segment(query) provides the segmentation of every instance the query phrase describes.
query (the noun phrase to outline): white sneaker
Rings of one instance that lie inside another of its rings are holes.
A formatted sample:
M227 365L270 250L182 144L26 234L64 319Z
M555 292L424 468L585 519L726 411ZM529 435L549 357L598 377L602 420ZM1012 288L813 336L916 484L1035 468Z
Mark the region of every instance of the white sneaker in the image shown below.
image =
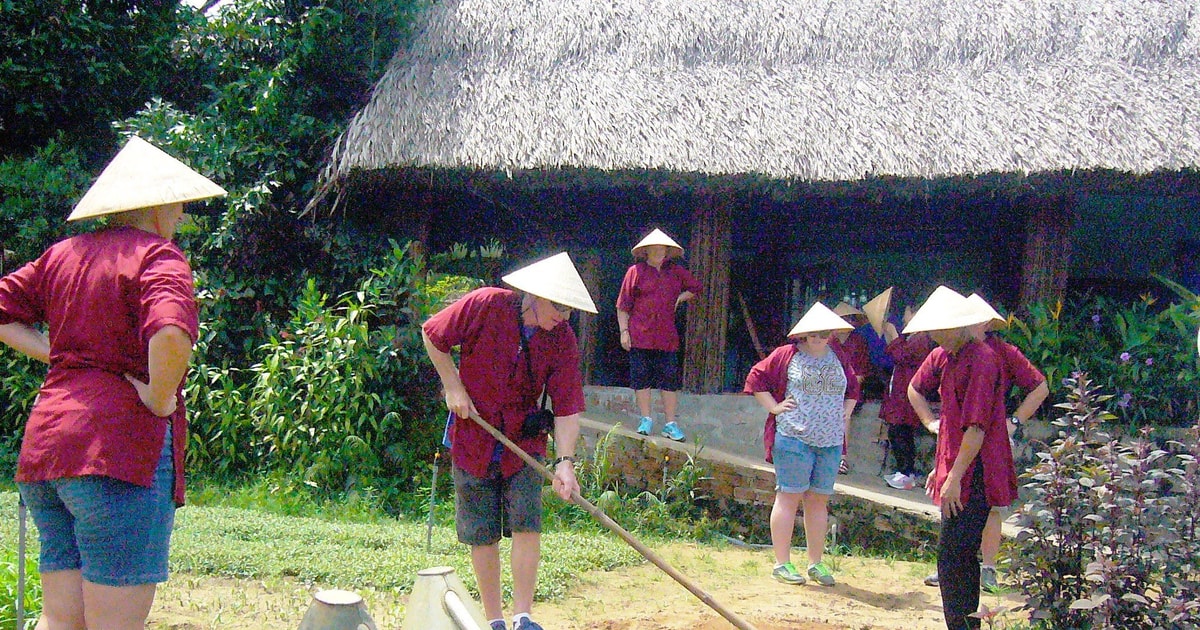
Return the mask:
M908 476L898 471L884 478L886 482L892 488L904 490L911 490L915 485L914 480Z

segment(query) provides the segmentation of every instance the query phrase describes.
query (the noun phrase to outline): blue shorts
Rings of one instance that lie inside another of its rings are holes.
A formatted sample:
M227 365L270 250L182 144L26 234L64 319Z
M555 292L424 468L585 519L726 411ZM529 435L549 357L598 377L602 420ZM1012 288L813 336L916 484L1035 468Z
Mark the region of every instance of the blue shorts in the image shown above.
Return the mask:
M809 490L821 494L832 495L841 459L841 445L826 447L817 447L811 446L797 438L786 436L777 432L773 456L776 475L776 492L801 494Z
M681 389L681 377L678 362L678 352L633 348L629 352L631 389L637 390L656 389L662 391L677 391Z
M18 488L38 529L40 546L39 569L42 573L80 569L83 579L95 584L118 587L165 582L168 577L168 553L175 513L171 437L169 428L151 489L108 477L92 475L18 484Z

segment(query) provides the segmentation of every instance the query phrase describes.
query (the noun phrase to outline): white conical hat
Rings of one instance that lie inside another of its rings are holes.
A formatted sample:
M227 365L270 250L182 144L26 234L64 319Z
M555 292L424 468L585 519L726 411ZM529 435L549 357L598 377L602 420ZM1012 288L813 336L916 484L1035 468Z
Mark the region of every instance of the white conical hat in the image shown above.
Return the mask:
M883 329L889 307L893 288L889 287L864 305L862 309L876 334L881 336L884 334Z
M665 245L668 249L668 257L678 257L683 255L684 251L682 247L669 236L656 227L655 229L634 246L631 251L636 256L640 255L639 249L653 245Z
M816 302L803 316L788 334L789 337L800 335L811 332L841 330L853 330L854 327L820 302Z
M832 309L835 314L841 317L852 315L862 315L863 311L844 301L839 303Z
M71 221L137 209L173 203L194 201L225 195L225 190L176 159L137 136L133 136L107 166L75 207L67 220Z
M970 326L986 322L989 318L971 305L964 296L946 286L939 286L918 310L903 331L906 334L928 331L945 330Z
M989 303L976 293L972 293L967 299L968 303L982 315L988 317L987 321L993 321L999 324L1007 326L1008 320L995 310Z
M504 282L517 289L562 305L596 314L597 310L585 285L567 253L562 252L521 268L502 277Z

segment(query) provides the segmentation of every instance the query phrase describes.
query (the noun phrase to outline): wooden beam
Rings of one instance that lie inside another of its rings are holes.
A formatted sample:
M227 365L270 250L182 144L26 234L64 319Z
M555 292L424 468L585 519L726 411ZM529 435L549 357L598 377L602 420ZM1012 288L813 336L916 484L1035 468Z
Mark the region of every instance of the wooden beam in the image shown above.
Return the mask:
M728 317L730 282L731 221L733 197L731 191L723 190L718 191L707 190L698 192L692 218L692 230L687 260L689 269L702 285L701 293L688 305L686 332L683 342L683 389L695 393L717 393L723 390L725 371L726 337Z
M1059 300L1063 297L1068 280L1071 248L1070 237L1075 211L1074 195L1055 195L1047 197L1022 197L1017 203L1028 208L1028 219L1026 224L1024 249L1022 258L1019 305L1023 309L1033 303Z

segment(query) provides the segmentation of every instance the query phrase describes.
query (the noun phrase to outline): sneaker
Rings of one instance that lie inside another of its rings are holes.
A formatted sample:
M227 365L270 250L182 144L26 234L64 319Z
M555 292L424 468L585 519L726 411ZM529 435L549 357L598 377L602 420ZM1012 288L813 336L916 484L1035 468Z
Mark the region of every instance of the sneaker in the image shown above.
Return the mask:
M805 584L807 580L803 575L798 572L793 563L789 562L776 566L772 572L772 576L778 581L788 584L799 585Z
M490 623L490 630L507 630L507 624L502 620L495 620Z
M637 433L643 435L650 435L653 428L653 419L650 417L642 417L637 429Z
M683 442L685 439L685 435L675 422L667 422L661 433L662 436L677 442Z
M937 571L924 578L923 583L927 586L936 587L940 587L939 577Z
M897 471L890 475L884 476L884 480L889 487L896 489L903 489L903 480L907 477L902 473Z
M995 567L985 566L981 566L980 577L980 581L981 589L987 592L992 593L998 592L1000 588L998 581L997 571Z
M847 461L843 458L840 462L838 472L838 474L843 475L848 475L849 469Z
M544 630L541 626L527 617L521 619L520 625L514 626L514 630Z
M808 567L808 576L818 583L824 586L833 586L836 582L831 572L823 562Z

